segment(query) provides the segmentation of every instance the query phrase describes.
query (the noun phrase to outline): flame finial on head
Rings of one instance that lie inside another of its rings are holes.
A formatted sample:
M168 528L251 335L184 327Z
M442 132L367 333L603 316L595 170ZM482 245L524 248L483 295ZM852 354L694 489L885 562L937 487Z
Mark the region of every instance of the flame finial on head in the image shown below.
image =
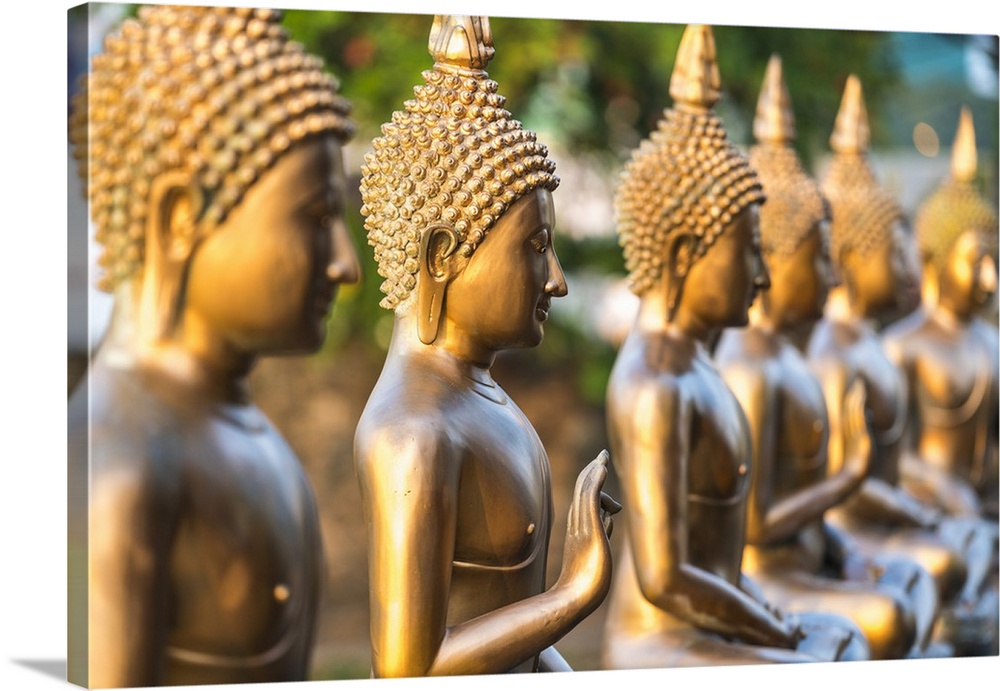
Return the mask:
M675 106L666 109L656 128L633 152L623 171L614 204L617 230L632 291L640 295L657 283L662 276L668 240L675 234L688 233L694 240L692 261L703 255L739 214L750 205L763 203L764 195L756 173L746 158L729 140L723 124L711 107L719 98L720 86L715 60L715 49L710 27L694 26L687 29L682 40L670 90Z
M757 170L769 199L760 210L760 230L763 247L768 256L787 256L794 252L818 223L829 216L828 204L815 181L806 174L792 145L796 135L790 97L784 82L781 58L773 54L768 64L760 94L753 128L758 143L750 149L750 163Z
M867 158L870 140L867 113L862 95L861 82L852 74L847 81L830 140L834 155L821 186L832 207L831 236L831 255L835 263L840 261L844 250L851 249L863 256L892 241L894 224L905 219L902 210L892 194L880 186Z
M715 42L711 27L707 25L689 25L682 36L669 88L669 92L676 105L705 110L711 109L721 96L721 81L717 64Z
M435 61L435 67L441 71L474 74L484 73L495 53L488 16L436 15L433 23L428 42L428 49Z
M868 151L870 143L870 134L867 111L864 103L861 82L853 73L847 79L830 141L831 148L838 153L864 153Z
M983 198L974 185L977 169L975 134L971 112L963 106L954 140L950 174L917 210L915 221L915 233L923 256L926 261L940 264L944 262L953 245L964 232L971 231L976 232L986 239L991 255L996 256L998 216L991 205Z
M961 110L958 128L954 140L951 163L951 175L956 181L969 182L974 181L977 171L977 155L974 126L971 113L967 107L963 106Z
M766 69L764 80L757 104L753 130L755 138L761 143L768 142L781 143L793 141L796 137L796 128L789 95L784 81L781 57L775 54L771 56Z

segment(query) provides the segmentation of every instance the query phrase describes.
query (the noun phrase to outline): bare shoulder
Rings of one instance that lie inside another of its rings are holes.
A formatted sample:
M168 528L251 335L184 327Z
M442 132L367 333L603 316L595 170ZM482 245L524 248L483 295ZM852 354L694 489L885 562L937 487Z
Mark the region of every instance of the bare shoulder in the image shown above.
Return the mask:
M781 343L778 337L772 332L753 326L743 328L725 329L716 348L713 358L720 367L734 366L744 362L759 365L770 361L777 357L780 351Z
M912 313L890 325L882 333L881 340L886 353L893 361L900 362L912 359L914 355L914 346L928 336L930 331L929 326L928 315L921 307Z
M140 379L124 373L113 373L108 376L91 379L89 413L76 418L77 433L88 440L91 493L91 505L96 508L103 505L116 512L135 511L154 515L173 510L180 502L185 466L181 430L183 423L177 410L141 386Z
M1000 331L997 326L981 318L976 317L970 322L969 329L969 333L977 340L989 349L990 352L995 355L1000 349Z
M643 357L633 357L626 361L617 361L608 384L607 405L614 418L620 421L639 423L646 426L659 419L673 419L691 403L686 382L691 378L684 375L691 373L691 368L678 370L671 368L651 367Z
M410 401L400 391L393 396L383 392L370 399L356 429L354 444L355 470L363 487L370 487L374 483L383 483L389 478L421 478L433 483L456 473L458 462L462 455L462 436L456 428L456 415L450 415L448 405L436 405L422 396Z
M748 358L746 359L732 359L728 361L718 363L719 369L727 385L743 403L747 397L766 396L777 383L779 378L775 374L776 367L772 358Z
M850 322L823 318L816 326L808 347L808 357L813 360L832 358L836 359L846 357L848 352L861 340L861 334L856 326Z

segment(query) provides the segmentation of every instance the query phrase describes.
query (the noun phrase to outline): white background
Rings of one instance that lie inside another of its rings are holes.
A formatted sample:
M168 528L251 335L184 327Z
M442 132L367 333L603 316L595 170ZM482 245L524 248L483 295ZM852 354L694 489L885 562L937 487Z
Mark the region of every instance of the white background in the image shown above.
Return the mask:
M64 688L65 682L52 676L65 667L66 553L66 171L66 11L72 4L53 0L7 1L0 25L0 116L3 124L0 155L0 193L5 254L0 259L0 294L3 300L0 357L2 473L0 484L0 689L14 691ZM681 3L621 0L585 7L567 2L473 0L408 3L368 0L360 5L341 0L299 0L289 5L297 8L384 11L454 12L519 16L895 30L998 34L996 2L965 0L902 3L873 0L840 0L826 4L709 0ZM849 688L994 689L1000 676L1000 657L986 659L603 673L520 677L515 683L526 688L624 686L688 689L721 687L837 689ZM495 677L483 679L419 680L403 682L314 682L309 689L420 689L469 687L504 688L512 679ZM287 685L255 685L253 689L284 689Z

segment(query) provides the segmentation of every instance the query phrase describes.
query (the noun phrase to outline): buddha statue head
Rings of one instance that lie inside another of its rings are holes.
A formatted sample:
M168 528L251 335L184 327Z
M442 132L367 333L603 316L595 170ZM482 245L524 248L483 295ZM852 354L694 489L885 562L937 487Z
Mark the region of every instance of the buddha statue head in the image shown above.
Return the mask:
M938 302L965 319L989 302L996 290L997 279L996 252L998 221L997 214L976 190L974 183L977 171L975 135L971 112L963 106L953 148L950 174L916 212L915 229L926 276L934 283Z
M832 214L830 227L831 255L834 265L847 290L848 298L854 309L867 317L882 318L905 311L920 297L917 279L908 269L906 242L910 236L902 210L891 194L879 185L867 158L870 140L868 121L860 80L851 74L846 83L830 142L834 155L821 185L822 192L830 202Z
M760 209L760 231L762 248L771 277L771 287L762 297L762 307L775 322L786 326L820 319L832 280L829 250L829 206L817 183L805 173L793 146L796 135L794 116L783 75L781 58L775 55L770 58L757 105L753 129L757 144L750 149L750 162L758 172L767 195L767 203Z
M674 319L678 310L692 311L697 321L719 327L744 325L755 293L769 283L758 245L757 208L765 200L761 184L745 156L730 141L720 119L712 110L721 95L714 40L710 26L690 24L682 37L669 89L674 105L666 109L656 128L632 154L623 171L615 199L616 223L632 290L641 297L662 290L668 322ZM720 263L729 267L720 274L711 275Z
M322 61L288 38L276 10L148 5L106 38L103 52L95 56L85 86L75 100L70 127L91 207L97 240L102 246L100 288L116 294L116 315L129 310L138 341L148 343L174 338L177 331L212 333L237 351L252 353L314 350L326 332L323 324L338 283L358 280L357 259L342 220L344 181L341 147L353 134L349 103L337 92L337 82L322 70Z
M366 230L383 280L381 305L399 315L417 314L417 333L423 344L434 344L445 322L492 350L538 343L551 296L566 294L564 279L552 248L553 211L551 193L560 183L545 146L504 108L505 100L485 70L495 51L487 17L436 16L428 44L435 65L422 73L424 83L414 87L414 96L382 126L382 135L375 139L362 167L361 191Z

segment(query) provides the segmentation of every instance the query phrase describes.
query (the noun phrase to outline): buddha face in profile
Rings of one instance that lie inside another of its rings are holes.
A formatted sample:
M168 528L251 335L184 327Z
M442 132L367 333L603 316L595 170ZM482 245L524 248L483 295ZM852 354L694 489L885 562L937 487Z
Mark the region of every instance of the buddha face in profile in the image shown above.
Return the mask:
M756 168L768 194L768 200L761 210L761 233L765 256L771 275L771 286L762 299L762 308L772 322L779 327L805 325L821 319L833 280L829 242L829 206L815 181L806 174L792 145L794 125L786 89L780 76L780 61L772 58L759 102L754 126L759 142L750 149L750 161Z
M828 237L828 220L822 219L814 224L790 253L782 254L772 251L766 252L767 260L771 275L771 285L764 297L766 310L778 324L800 324L815 321L821 318L830 290L834 284Z
M341 146L354 132L349 103L336 92L336 81L322 71L322 61L288 39L277 11L245 8L201 8L149 6L106 39L104 52L96 56L85 91L79 95L71 126L92 206L97 239L104 247L100 287L137 306L139 340L148 344L175 341L189 348L248 354L311 351L323 341L325 320L338 283L358 280L358 263L343 223L344 176Z
M996 293L997 285L997 268L984 236L978 232L970 230L961 233L943 258L938 273L939 300L946 304L955 312L964 316L969 316L986 306Z
M898 313L913 305L919 289L906 254L906 242L909 234L901 220L895 220L883 234L882 241L864 253L854 248L846 248L841 263L849 289L854 298L866 305L867 312L872 315L892 313Z
M244 352L291 352L315 350L323 341L326 319L339 284L357 282L359 275L358 261L343 220L345 185L340 142L328 135L299 142L266 171L220 226L208 235L191 258L185 307L187 314L220 331L226 341Z
M856 156L835 156L823 185L823 191L830 202L832 213L830 228L831 253L839 275L846 288L848 299L859 315L884 321L893 319L915 307L919 296L919 277L912 260L911 233L900 208L892 196L878 184L863 158Z
M748 311L758 294L770 288L770 276L761 251L757 204L752 204L738 212L700 259L685 270L683 263L676 264L676 260L669 260L684 274L678 316L714 327L739 327L748 324Z
M541 341L552 298L564 296L567 292L565 278L554 250L553 235L555 219L552 195L548 190L538 189L518 200L507 210L448 287L446 298L446 318L456 329L478 344L483 350L495 352L507 348L537 346Z

